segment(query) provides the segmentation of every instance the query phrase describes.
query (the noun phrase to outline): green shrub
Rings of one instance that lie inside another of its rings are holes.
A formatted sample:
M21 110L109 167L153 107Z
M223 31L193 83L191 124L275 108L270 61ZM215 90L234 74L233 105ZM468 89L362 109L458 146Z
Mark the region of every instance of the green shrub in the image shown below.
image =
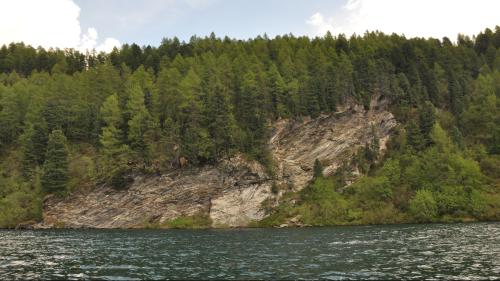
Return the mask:
M41 199L37 194L32 192L28 189L23 188L10 194L4 198L0 199L0 228L14 228L20 223L32 220L39 221L42 217L42 204Z
M433 221L436 217L438 208L433 196L432 192L423 189L417 191L416 195L410 200L409 208L410 214L414 217L416 221L421 222L429 222Z
M436 199L438 208L438 213L441 215L449 214L452 215L456 214L458 211L466 211L468 208L468 200L466 192L462 186L443 186L440 191L435 194Z

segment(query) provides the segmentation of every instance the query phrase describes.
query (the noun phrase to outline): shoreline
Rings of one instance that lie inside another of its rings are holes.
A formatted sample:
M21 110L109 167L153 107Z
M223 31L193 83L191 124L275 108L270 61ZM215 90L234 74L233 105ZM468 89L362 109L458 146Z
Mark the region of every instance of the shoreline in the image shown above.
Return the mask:
M500 220L472 220L445 221L425 222L414 222L392 223L368 224L348 224L326 225L303 225L299 226L295 225L283 226L274 226L270 227L262 226L247 226L225 227L197 227L185 228L175 227L171 228L165 227L142 227L120 228L109 228L87 227L38 227L34 226L28 227L4 228L0 228L0 231L11 230L18 230L23 231L27 230L31 231L46 230L225 230L232 229L230 230L247 229L292 229L315 228L342 227L356 227L379 226L394 226L409 225L442 224L446 225L453 224L488 223L500 223Z

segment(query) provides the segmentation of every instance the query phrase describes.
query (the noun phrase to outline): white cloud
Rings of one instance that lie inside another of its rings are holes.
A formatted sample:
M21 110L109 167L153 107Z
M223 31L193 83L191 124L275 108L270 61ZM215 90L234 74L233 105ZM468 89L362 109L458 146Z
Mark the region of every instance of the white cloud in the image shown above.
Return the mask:
M387 33L393 33L404 34L409 37L429 37L440 38L447 36L452 40L456 39L458 33L469 35L474 35L488 27L492 28L499 24L500 1L495 0L383 0L347 0L341 11L326 19L322 13L316 13L307 21L316 35L322 35L328 30L335 34L342 33L349 35L353 33L362 34L367 30L372 31L377 30Z
M92 28L88 28L87 33L83 34L80 39L79 46L78 48L81 49L86 50L90 50L96 46L98 36L97 31L95 28L91 27Z
M22 41L35 47L41 46L45 48L55 47L62 48L74 48L82 51L94 49L98 51L110 51L112 47L121 45L118 40L111 38L106 38L103 44L98 44L98 33L96 29L92 27L88 28L87 32L83 33L79 22L80 8L71 0L50 0L46 1L34 0L0 0L0 45Z
M120 47L121 44L117 39L113 38L106 38L104 42L105 43L100 44L96 49L98 52L103 51L108 53L111 52L114 47Z
M322 14L318 12L311 16L307 23L313 27L316 34L314 35L324 35L327 31L334 32L335 29L333 28L331 19L325 20L325 19Z

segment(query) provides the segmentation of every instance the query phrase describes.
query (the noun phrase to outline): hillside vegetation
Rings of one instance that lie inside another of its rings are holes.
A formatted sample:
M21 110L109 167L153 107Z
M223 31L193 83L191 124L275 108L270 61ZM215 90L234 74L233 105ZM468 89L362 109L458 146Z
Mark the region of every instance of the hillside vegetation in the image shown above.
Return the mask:
M212 36L204 38L192 37L189 42L179 42L177 38L163 40L159 47L126 45L107 54L83 54L73 50L46 50L15 43L0 48L0 227L14 227L20 222L41 220L42 198L49 193L59 196L107 183L118 189L127 187L132 173L161 173L168 170L215 163L239 152L264 164L272 175L273 164L267 148L270 124L277 119L313 117L332 112L349 99L368 107L373 97L382 97L390 101L390 109L400 124L383 158L377 155L379 143L377 137L332 177L324 178L318 172L313 183L299 193L287 193L278 209L269 210L271 215L261 225L276 225L296 215L305 223L316 225L359 223L383 223L470 220L499 220L500 211L500 26L493 31L488 29L471 38L459 35L457 41L415 38L373 32L347 38L343 35L312 38L287 35L270 39L265 36L244 41ZM354 166L363 176L351 185L347 185L351 170Z

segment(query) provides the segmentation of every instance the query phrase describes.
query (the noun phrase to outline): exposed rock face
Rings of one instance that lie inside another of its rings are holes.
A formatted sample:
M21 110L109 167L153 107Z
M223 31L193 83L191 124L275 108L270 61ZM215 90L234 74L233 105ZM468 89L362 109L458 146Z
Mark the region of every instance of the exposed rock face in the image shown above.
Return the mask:
M345 161L352 158L359 148L369 142L373 136L373 130L380 141L380 153L384 151L391 131L397 124L393 115L387 111L374 109L366 111L357 105L344 111L329 115L323 115L315 119L302 121L290 120L281 120L274 125L275 131L270 142L271 148L276 165L277 163L278 178L282 183L296 190L302 189L312 178L313 174L312 170L316 159L322 163L324 168L323 175L330 176Z
M106 186L101 186L89 192L73 194L63 200L52 197L44 201L44 222L37 227L52 227L131 228L140 227L149 222L157 222L162 223L180 216L186 216L198 214L208 214L212 220L214 227L227 226L231 227L248 225L252 221L261 219L266 215L260 206L264 200L277 197L270 191L273 184L284 185L297 190L303 189L312 178L314 161L318 158L325 167L324 174L329 176L345 161L351 158L357 150L371 139L373 127L380 140L380 149L384 150L391 131L397 124L391 112L376 108L381 104L374 102L368 112L359 106L350 106L334 114L321 116L315 119L298 120L281 120L275 123L269 145L276 166L274 179L267 175L263 166L254 161L249 161L238 155L217 165L191 169L182 169L159 176L136 176L133 184L126 190L118 191Z
M270 190L271 184L270 179L265 173L260 165L254 161L246 161L240 155L218 165L188 170L180 170L159 176L136 176L133 184L126 190L116 190L107 186L101 186L89 192L73 194L68 198L63 200L52 197L45 200L44 207L44 223L37 227L61 227L78 228L82 227L99 228L131 228L142 227L147 223L157 222L162 223L180 216L188 216L200 214L210 214L215 225L224 226L239 226L246 225L252 220L259 220L265 215L260 209L260 205L263 200L271 195Z

